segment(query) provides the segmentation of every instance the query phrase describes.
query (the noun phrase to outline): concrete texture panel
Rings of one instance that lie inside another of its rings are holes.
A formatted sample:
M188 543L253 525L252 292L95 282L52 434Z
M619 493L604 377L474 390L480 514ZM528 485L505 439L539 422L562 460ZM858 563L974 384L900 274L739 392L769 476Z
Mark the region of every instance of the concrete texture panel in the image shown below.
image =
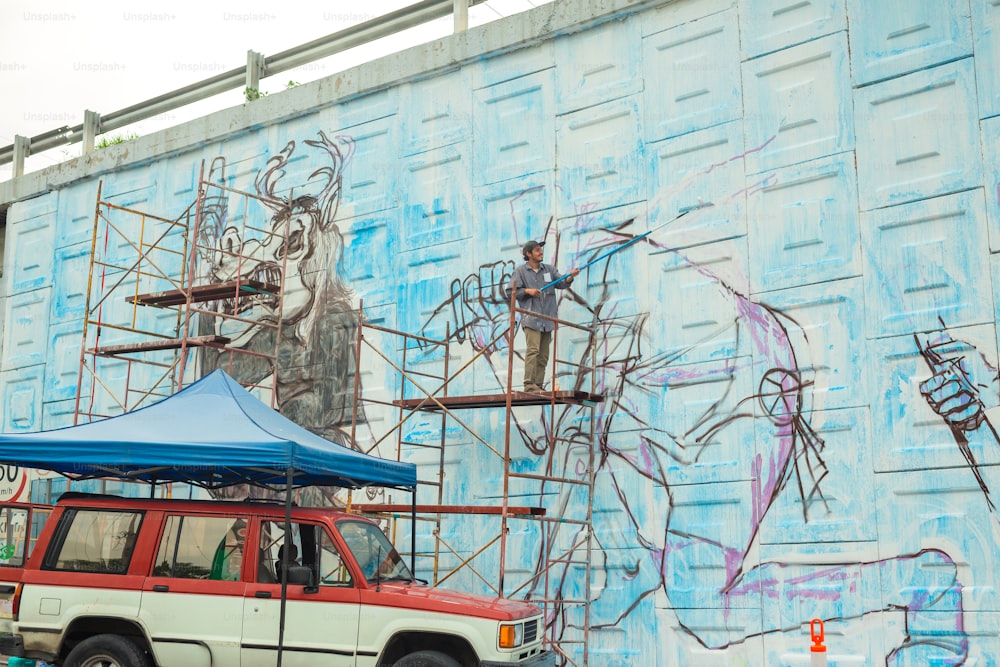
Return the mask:
M450 322L448 310L437 312L439 306L453 295L455 287L453 281L474 269L473 259L466 254L467 244L461 241L438 244L424 248L419 248L397 255L394 274L397 278L396 285L398 292L398 328L405 331L416 332L428 337L440 340L445 338L446 327Z
M400 155L405 156L465 141L471 137L472 127L472 90L471 76L467 68L458 71L446 73L427 81L407 84L401 87Z
M983 288L983 281L989 270L985 208L981 189L861 214L861 223L869 337L879 337L933 330L942 326L951 327L992 321L992 290Z
M43 364L46 360L46 348L49 338L47 331L49 323L49 312L51 296L51 288L45 288L11 295L5 300L3 357L0 369L5 371Z
M857 154L860 206L864 210L897 204L978 186L982 177L982 165L979 158L976 89L972 60L967 59L858 90L855 100L858 140Z
M554 83L552 70L547 70L477 90L474 95L473 132L478 139L475 143L474 184L478 186L553 169L555 165Z
M345 130L342 136L350 137L354 147L354 153L350 160L351 168L344 170L340 204L344 217L354 217L387 210L399 205L401 193L399 186L401 161L395 156L398 146L398 118L393 116L355 125Z
M643 37L643 57L645 122L644 139L650 142L672 137L740 118L742 100L739 73L739 34L736 11L726 11Z
M635 96L613 101L581 111L558 117L556 135L559 164L557 176L560 198L559 217L634 203L642 199L646 190L646 173L640 157L641 146L638 107Z
M585 32L562 37L554 41L554 54L556 66L556 108L558 114L564 114L637 93L643 89L643 78L637 75L642 69L642 42L639 18L630 18L623 21L609 23Z
M679 248L746 235L746 189L742 124L735 121L646 146L646 150L651 160L648 196L650 229L661 227L653 236L668 247Z
M88 281L90 276L91 243L86 242L57 249L55 254L53 296L51 307L51 324L73 321L82 322L86 314Z
M449 146L405 159L401 163L400 186L405 198L401 203L404 211L401 248L405 250L427 247L471 236L474 212L472 204L471 169L471 146L466 143Z
M815 411L810 414L809 431L796 434L796 448L800 454L790 463L794 468L789 479L789 490L777 498L760 530L762 544L809 544L872 541L878 538L874 500L875 473L870 448L855 448L853 443L868 442L870 426L867 408ZM758 442L769 442L774 439L776 426L771 420L757 419L757 426L760 431ZM817 483L812 477L820 477L821 471L827 472Z
M476 188L475 197L477 208L477 225L484 235L484 247L487 251L479 258L482 263L505 260L519 263L523 261L521 251L523 244L530 239L542 240L547 238L549 233L556 231L554 172L541 172Z
M549 39L539 43L533 44L527 47L495 55L487 59L483 59L471 65L473 85L474 89L486 88L526 76L554 68L554 40Z
M895 528L883 538L883 552L903 556L920 553L922 549L937 549L935 553L924 554L917 558L900 558L892 569L883 573L883 594L887 601L903 594L914 597L937 590L939 595L956 580L962 585L962 608L969 612L997 612L1000 599L997 590L1000 565L994 543L995 520L988 512L983 494L971 472L966 468L936 471L932 476L913 471L879 475L876 493L877 513L880 525L890 525ZM950 622L953 636L957 619L952 611L950 619L943 617L948 611L948 601L942 598L937 610L941 623ZM931 619L921 619L922 635L926 626L937 614L926 613ZM911 623L922 615L913 614Z
M342 274L351 290L364 296L365 308L376 307L395 302L397 295L397 285L385 282L380 270L387 258L397 256L402 230L402 210L398 208L339 222L344 244ZM379 248L379 253L373 253L372 248Z
M39 366L0 372L0 398L2 405L0 412L2 416L2 432L24 432L41 430L42 408L42 385L44 368Z
M851 28L851 58L855 85L864 85L933 66L967 56L972 53L972 32L970 26L970 0L942 0L938 2L913 2L909 0L886 0L877 4L863 0L847 0L848 17Z
M59 221L56 227L56 235L53 246L58 249L82 243L86 243L89 252L94 230L94 221L97 198L97 183L90 181L86 181L58 191L58 199ZM192 193L190 200L195 200Z
M734 544L734 533L742 532L750 511L751 481L722 482L715 481L711 494L706 494L704 484L683 485L672 490L672 514L670 522L670 529L683 536L711 536L711 541L681 540L676 549L666 555L664 575L671 593L670 600L673 607L684 608L686 615L696 608L713 609L713 602L721 602L721 585L726 576L724 559L720 558L718 544ZM758 592L731 598L732 609L756 610L759 619L761 600ZM753 546L751 558L756 558L757 548ZM714 627L708 633L713 634L718 628Z
M645 423L637 424L638 431L634 434L623 433L615 440L656 443L656 448L670 454L663 457L663 474L671 487L678 485L700 485L751 480L751 459L745 453L754 449L754 428L752 418L736 419L726 422L717 417L739 398L751 397L756 390L751 374L744 371L751 366L747 357L698 362L694 364L674 364L647 375L645 395L635 398L635 406L641 414L652 415ZM750 502L748 497L741 502Z
M9 214L6 230L5 256L7 294L12 295L33 291L52 285L53 271L53 241L57 216L53 211L39 216L18 220L16 216L12 221ZM20 206L14 206L14 216Z
M854 146L854 117L851 100L847 39L845 33L838 33L744 63L743 68L743 94L747 157L747 174L754 174L804 161L851 150Z
M670 314L670 318L656 319L650 323L653 338L658 341L657 350L677 356L675 363L739 356L740 332L737 324L748 292L745 278L740 282L739 275L745 275L746 253L745 238L692 247L686 250L652 255L649 259L650 279L647 298L653 303L660 303Z
M739 7L743 58L748 59L776 51L846 29L846 14L844 10L844 0L744 0Z
M73 426L76 412L76 399L61 401L49 402L43 403L42 428L45 430L49 430ZM74 380L74 392L75 390L75 378Z
M990 248L992 252L1000 251L1000 117L986 120L981 122L981 133L982 153L984 169L983 179L989 228Z
M769 293L763 299L767 307L781 313L786 321L785 332L795 351L795 365L801 376L800 384L803 388L802 408L807 413L813 410L834 410L868 405L866 388L872 371L869 361L869 347L865 338L863 316L865 305L862 278L817 284ZM757 415L762 409L757 405Z
M758 193L749 198L747 214L750 253L754 260L751 266L751 286L754 293L771 291L808 283L832 281L861 274L861 252L857 213L857 186L853 153L846 153L775 171Z
M52 325L49 330L51 338L48 342L43 399L46 405L54 402L75 399L77 392L81 368L81 348L83 340L83 319ZM91 363L93 358L88 358L86 362ZM45 428L52 428L46 424Z
M980 118L987 118L1000 115L1000 70L995 65L1000 59L1000 0L988 0L981 2L971 0L973 40L975 56Z

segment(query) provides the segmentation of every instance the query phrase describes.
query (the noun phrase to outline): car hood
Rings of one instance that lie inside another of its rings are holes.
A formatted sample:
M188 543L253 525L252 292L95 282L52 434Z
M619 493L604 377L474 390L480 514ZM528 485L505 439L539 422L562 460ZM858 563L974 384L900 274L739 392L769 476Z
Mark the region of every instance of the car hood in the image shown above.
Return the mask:
M474 594L423 585L392 581L381 583L378 591L370 590L385 603L399 603L409 606L416 606L434 611L492 618L499 620L513 620L540 615L542 610L536 605L529 602ZM389 602L389 598L395 598L396 602Z

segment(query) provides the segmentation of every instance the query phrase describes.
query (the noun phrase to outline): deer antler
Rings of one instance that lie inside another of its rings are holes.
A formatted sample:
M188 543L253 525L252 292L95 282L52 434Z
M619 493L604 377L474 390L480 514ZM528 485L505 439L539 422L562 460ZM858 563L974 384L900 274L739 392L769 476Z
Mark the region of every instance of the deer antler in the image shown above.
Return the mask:
M344 145L344 152L336 142L329 139L324 132L319 131L320 140L306 140L306 144L324 150L331 158L331 164L317 169L310 175L310 179L320 176L325 176L328 182L316 196L321 213L321 224L325 225L334 219L336 214L342 188L343 169L350 160L355 151L355 143L350 137L339 135L334 138Z
M258 195L270 201L263 202L269 207L276 211L287 205L287 197L278 196L275 192L279 182L285 175L284 168L295 148L295 140L289 142L278 154L270 158L266 164L264 169L259 172L255 181L255 185ZM277 205L274 200L282 203Z

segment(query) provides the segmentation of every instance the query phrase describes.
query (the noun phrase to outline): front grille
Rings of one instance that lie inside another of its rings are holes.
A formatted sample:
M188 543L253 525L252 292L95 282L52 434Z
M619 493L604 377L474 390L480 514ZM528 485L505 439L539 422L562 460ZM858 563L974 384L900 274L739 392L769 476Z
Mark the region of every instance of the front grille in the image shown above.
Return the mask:
M524 622L524 636L523 643L526 644L532 643L536 641L538 634L538 626L539 620L535 619Z

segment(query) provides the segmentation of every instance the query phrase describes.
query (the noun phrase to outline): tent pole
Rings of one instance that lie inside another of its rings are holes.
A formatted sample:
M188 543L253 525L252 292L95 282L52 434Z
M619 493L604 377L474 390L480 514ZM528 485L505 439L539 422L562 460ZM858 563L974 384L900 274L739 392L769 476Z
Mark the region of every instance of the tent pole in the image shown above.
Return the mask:
M287 574L290 550L287 546L290 542L292 536L291 529L291 517L293 470L290 466L286 471L286 487L284 536L282 554L281 595L280 604L277 667L282 667L283 643L285 625L287 594Z
M415 565L416 543L416 496L417 488L415 485L411 490L411 576L415 577L416 573Z

